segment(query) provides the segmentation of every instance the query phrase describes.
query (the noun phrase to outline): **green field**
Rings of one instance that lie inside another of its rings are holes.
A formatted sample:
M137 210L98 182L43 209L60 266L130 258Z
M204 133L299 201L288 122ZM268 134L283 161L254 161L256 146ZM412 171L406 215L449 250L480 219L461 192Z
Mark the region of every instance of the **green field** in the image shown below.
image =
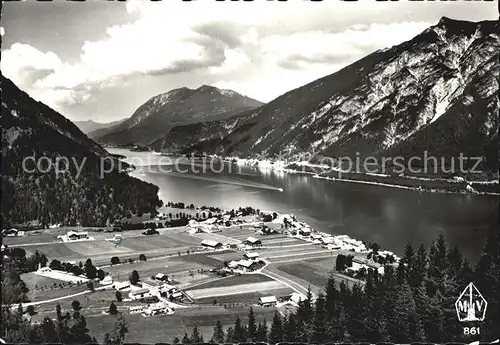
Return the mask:
M185 333L191 334L194 327L198 327L200 332L203 336L205 341L209 341L213 333L213 329L215 324L219 319L226 330L229 326L234 327L235 318L240 317L243 323L247 323L248 308L233 308L229 309L219 308L205 307L201 309L196 308L182 309L176 310L175 314L171 315L148 317L143 317L139 315L123 315L129 326L129 333L124 342L133 342L149 344L164 342L172 343L174 337L178 337L181 341ZM98 341L102 341L105 333L111 333L116 321L116 317L107 315L98 315L88 316L84 314L87 321L87 325L90 330L91 335L95 335ZM276 308L257 308L253 309L257 322L266 320L270 323Z
M217 306L225 306L230 307L234 304L244 306L248 308L257 304L260 297L271 296L276 296L277 298L289 295L295 291L289 288L283 288L281 289L273 289L260 292L244 293L235 295L231 295L212 297L203 298L195 299L194 302L198 304L204 304L213 305L215 299L215 301Z
M246 274L238 276L233 276L225 278L218 279L210 282L198 285L194 288L187 289L187 291L194 289L202 289L219 287L234 286L236 285L247 284L265 282L273 281L273 279L267 276L259 274Z

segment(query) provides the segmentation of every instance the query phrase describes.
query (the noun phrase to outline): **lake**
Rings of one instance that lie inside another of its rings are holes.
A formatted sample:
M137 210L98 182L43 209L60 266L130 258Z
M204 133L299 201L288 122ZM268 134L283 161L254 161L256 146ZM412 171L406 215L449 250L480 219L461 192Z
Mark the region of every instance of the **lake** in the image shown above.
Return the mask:
M483 246L489 227L495 226L498 196L466 195L424 193L379 186L318 179L306 174L293 174L227 164L220 173L203 171L201 162L190 168L180 163L175 170L170 162L175 158L153 155L148 152L133 152L125 149L109 148L109 152L127 156L126 161L138 167L130 175L159 186L159 197L164 201L182 202L199 206L218 206L225 209L237 208L241 206L251 206L255 208L295 214L298 219L306 222L317 230L333 234L346 234L356 239L380 244L382 248L401 254L409 240L417 248L422 242L427 248L441 232L450 246L457 245L465 256L471 261L477 260Z

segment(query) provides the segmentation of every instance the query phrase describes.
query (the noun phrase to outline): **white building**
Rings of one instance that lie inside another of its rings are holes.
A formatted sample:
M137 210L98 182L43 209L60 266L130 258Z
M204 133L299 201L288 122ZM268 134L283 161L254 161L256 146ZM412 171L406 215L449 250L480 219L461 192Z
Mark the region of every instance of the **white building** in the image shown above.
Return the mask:
M260 297L259 300L259 305L266 307L271 306L276 306L277 302L278 302L276 296L267 296L263 297Z
M262 241L254 237L249 237L243 242L251 246L260 246L262 243Z
M256 268L257 263L255 261L245 260L240 260L238 263L238 268L242 270L242 271L249 272L254 271Z
M10 228L12 229L4 230L2 231L2 235L7 237L24 236L25 236L25 232L14 228Z
M168 314L173 314L173 311L166 303L162 302L157 302L159 303L152 304L143 310L144 314L151 316L155 315Z
M222 247L222 243L212 240L204 240L201 242L201 246L213 249L217 249Z
M151 292L150 294L150 289L146 288L142 288L138 289L130 291L129 296L130 299L135 300L143 298L152 297Z
M155 280L162 281L168 281L168 276L162 273L159 273L155 275Z
M259 254L255 252L248 252L250 253L245 253L244 255L245 259L254 260L258 258L259 258Z

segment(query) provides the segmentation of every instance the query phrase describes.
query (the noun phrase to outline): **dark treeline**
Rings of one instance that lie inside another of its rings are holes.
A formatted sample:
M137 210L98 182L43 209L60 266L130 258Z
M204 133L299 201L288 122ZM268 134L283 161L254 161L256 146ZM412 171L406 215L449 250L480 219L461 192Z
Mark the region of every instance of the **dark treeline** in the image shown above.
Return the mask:
M59 223L70 226L80 225L85 226L105 226L116 220L133 215L151 212L154 213L161 203L157 196L158 187L152 184L141 181L117 170L100 175L102 170L107 168L96 156L81 152L82 148L76 145L74 154L69 157L82 157L79 162L86 158L81 174L77 177L78 171L71 163L68 167L60 166L69 170L64 173L56 174L54 168L45 167L41 163L41 171L36 166L31 159L26 162L26 172L22 166L23 158L33 155L33 146L27 137L23 137L16 141L16 146L9 150L4 160L7 164L2 164L2 173L1 181L3 193L10 196L2 202L2 214L5 227L36 223L41 228L45 228L49 225ZM58 151L54 147L55 153L39 152L37 158L44 156L54 162L63 152ZM75 146L69 139L66 145ZM62 151L67 152L67 147Z
M56 307L56 319L52 320L50 317L46 317L39 323L32 324L27 316L25 317L26 313L20 305L12 310L9 308L2 308L1 338L9 343L29 343L33 344L48 343L80 344L91 343L98 343L97 339L89 334L85 317L80 312L80 305L78 301L73 301L73 310L64 313L59 304ZM118 345L122 344L128 331L128 324L124 318L119 314L113 332L104 334L104 345Z
M443 343L452 341L463 342L471 342L471 337L463 334L463 326L480 327L481 331L473 340L493 341L498 338L499 312L499 271L500 267L499 250L500 246L498 232L491 230L481 257L473 269L457 248L448 248L442 235L438 237L428 251L422 246L416 249L410 243L406 247L405 252L399 265L395 267L386 264L384 276L373 270L368 270L365 286L355 285L350 289L342 282L338 285L331 276L324 291L318 295L314 302L310 293L305 301L300 302L296 313L283 317L276 313L268 330L265 322L256 323L251 309L247 325L243 325L239 318L225 333L219 322L214 330L213 338L214 342L241 342L251 339L255 341L267 341L273 344L281 341L319 343L332 341L339 342L389 342L400 343L423 342ZM469 282L474 283L489 304L484 322L471 322L464 324L458 321L455 302ZM191 338L186 335L183 342L188 343Z

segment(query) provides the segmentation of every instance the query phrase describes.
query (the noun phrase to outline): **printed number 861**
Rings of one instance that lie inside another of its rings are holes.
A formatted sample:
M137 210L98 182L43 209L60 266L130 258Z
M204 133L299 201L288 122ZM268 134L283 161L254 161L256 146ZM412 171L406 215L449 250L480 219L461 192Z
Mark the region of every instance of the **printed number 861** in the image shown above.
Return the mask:
M463 330L463 334L466 335L479 335L480 333L480 328L478 327L464 327Z

